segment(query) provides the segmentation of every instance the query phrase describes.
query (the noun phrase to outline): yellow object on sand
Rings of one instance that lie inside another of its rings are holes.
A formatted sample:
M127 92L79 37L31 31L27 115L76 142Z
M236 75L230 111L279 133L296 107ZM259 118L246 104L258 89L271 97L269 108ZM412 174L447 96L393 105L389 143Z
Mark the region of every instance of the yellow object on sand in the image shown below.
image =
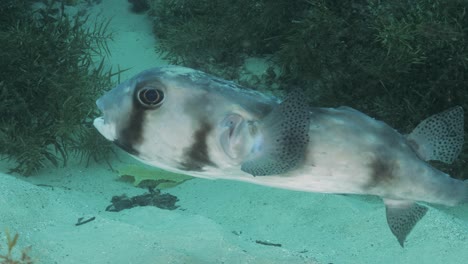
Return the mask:
M136 186L142 187L146 187L150 186L159 189L164 189L173 187L193 178L193 177L181 174L174 173L163 170L145 165L140 165L132 164L122 167L118 168L119 175L121 179L132 182Z

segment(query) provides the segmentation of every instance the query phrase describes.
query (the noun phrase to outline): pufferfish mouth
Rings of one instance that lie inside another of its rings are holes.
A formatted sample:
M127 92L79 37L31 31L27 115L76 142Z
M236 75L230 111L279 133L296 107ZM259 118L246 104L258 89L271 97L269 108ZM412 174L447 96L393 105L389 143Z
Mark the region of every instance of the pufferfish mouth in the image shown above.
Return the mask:
M101 111L102 115L101 117L98 117L94 119L93 124L94 126L99 132L101 134L108 140L111 141L115 141L117 137L116 138L116 133L115 124L112 123L114 122L109 122L108 117L106 117L105 110L105 102L104 96L101 96L96 102L97 108Z
M106 123L104 118L102 115L101 117L97 117L93 122L94 127L99 131L99 133L103 135L107 140L111 141L115 141L117 137L115 131L116 131L115 126L115 125L110 123Z

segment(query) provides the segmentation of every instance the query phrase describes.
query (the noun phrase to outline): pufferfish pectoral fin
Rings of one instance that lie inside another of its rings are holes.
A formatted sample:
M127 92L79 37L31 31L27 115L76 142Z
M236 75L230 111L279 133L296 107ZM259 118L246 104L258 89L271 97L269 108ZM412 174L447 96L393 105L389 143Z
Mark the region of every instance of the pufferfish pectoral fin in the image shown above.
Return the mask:
M388 199L384 199L386 210L387 221L391 231L395 236L402 247L404 247L404 243L406 238L417 223L426 213L428 209L426 206L419 205L412 201L394 200Z
M303 161L308 144L309 139L308 130L309 132L310 111L302 92L298 91L294 91L279 105L268 114L264 119L259 122L258 130L259 134L246 160L241 164L241 170L255 176L276 175L288 172L296 167Z

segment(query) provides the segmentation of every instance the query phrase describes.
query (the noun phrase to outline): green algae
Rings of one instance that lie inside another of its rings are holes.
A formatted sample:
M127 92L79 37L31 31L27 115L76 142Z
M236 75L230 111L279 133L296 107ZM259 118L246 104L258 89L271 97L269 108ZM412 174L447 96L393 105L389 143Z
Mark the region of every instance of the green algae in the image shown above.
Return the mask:
M95 65L93 57L108 54L106 42L112 36L107 31L108 22L97 23L93 29L87 26L87 17L80 15L72 17L65 14L63 5L48 1L44 7L34 10L30 6L32 1L20 0L0 3L0 47L0 113L0 154L15 162L16 166L10 171L25 175L32 175L44 167L66 165L70 155L77 153L87 160L101 161L106 159L111 149L111 143L102 138L92 125L93 118L99 115L94 102L105 89L112 86L110 78L112 74L104 69L103 63Z

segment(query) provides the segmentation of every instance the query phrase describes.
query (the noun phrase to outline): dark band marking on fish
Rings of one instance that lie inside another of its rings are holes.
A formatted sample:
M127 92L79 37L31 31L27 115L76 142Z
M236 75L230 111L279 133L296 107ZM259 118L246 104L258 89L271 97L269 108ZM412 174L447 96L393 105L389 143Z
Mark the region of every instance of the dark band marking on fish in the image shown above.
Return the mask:
M120 132L117 140L114 141L115 144L120 147L127 152L133 155L137 155L138 151L133 147L142 141L143 119L144 113L144 109L134 106L140 103L138 102L134 102L138 99L134 99L132 110L129 116L129 119L126 125Z
M205 122L201 122L201 125L199 129L195 131L193 137L194 143L184 151L184 162L181 163L180 169L190 171L203 171L204 166L216 166L211 160L208 153L207 137L213 128L209 123Z
M132 97L132 109L125 127L120 131L118 139L114 143L121 148L127 152L133 155L138 155L139 153L134 146L141 143L143 139L143 129L144 115L145 111L149 110L148 108L141 104L137 98L140 90L147 86L148 86L149 82L141 82L137 84ZM163 85L158 83L157 85ZM150 82L153 83L154 81ZM151 85L154 86L154 84Z
M378 155L369 165L370 171L370 177L368 183L363 187L368 188L373 188L378 186L391 184L391 183L395 178L395 169L397 169L395 162L386 159Z
M113 143L128 153L132 155L138 156L139 154L139 153L133 146L128 144L129 143L124 141L118 140L114 140Z

